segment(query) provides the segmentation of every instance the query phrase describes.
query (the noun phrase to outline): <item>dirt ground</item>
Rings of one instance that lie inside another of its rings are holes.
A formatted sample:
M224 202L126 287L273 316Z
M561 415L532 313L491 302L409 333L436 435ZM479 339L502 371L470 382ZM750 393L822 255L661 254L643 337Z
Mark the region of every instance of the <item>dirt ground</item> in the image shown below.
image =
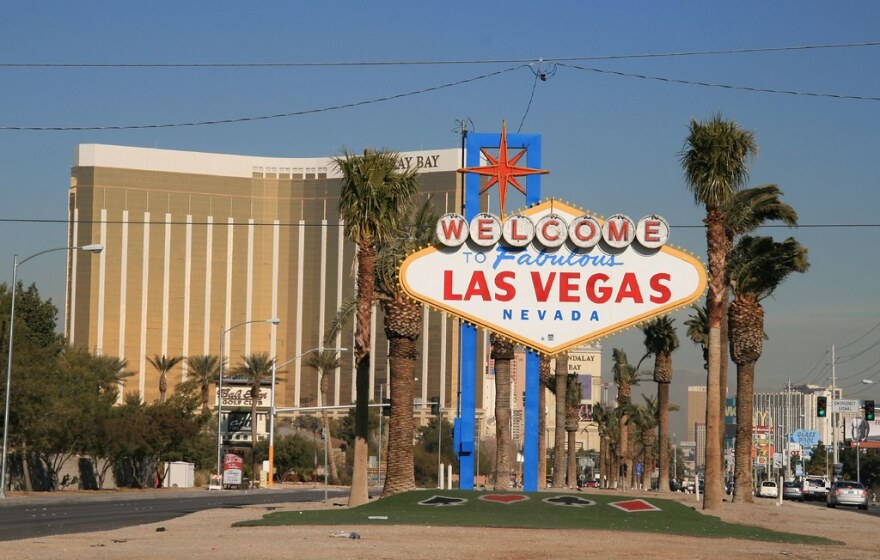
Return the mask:
M724 521L762 526L776 530L824 536L847 543L840 546L793 545L726 539L707 539L671 535L580 530L479 529L475 528L391 526L338 526L230 528L234 521L259 518L267 512L267 505L206 511L158 523L103 532L55 536L0 543L0 557L21 560L74 559L183 559L190 560L260 558L408 560L413 559L457 559L471 557L483 559L684 558L713 559L766 559L773 558L813 559L871 558L880 550L880 518L852 510L786 502L780 508L774 500L762 499L751 505L725 503L717 513ZM334 506L327 504L281 504L274 509L293 511ZM672 498L700 509L694 496L673 493ZM332 534L353 531L362 537L358 540L336 537ZM631 494L649 498L657 495L636 492Z

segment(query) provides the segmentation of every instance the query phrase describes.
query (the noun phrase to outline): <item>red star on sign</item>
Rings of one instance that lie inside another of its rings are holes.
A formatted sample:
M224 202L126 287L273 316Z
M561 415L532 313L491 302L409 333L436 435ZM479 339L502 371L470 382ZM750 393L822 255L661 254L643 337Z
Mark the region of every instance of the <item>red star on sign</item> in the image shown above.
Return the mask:
M498 158L492 156L485 148L481 148L481 152L490 163L490 165L477 167L463 168L457 170L462 173L472 173L492 177L480 190L481 194L498 183L501 214L503 218L508 183L525 195L526 191L516 178L518 177L536 174L546 174L550 171L518 166L516 165L526 152L525 148L511 158L508 154L508 150L506 134L506 121L503 121Z

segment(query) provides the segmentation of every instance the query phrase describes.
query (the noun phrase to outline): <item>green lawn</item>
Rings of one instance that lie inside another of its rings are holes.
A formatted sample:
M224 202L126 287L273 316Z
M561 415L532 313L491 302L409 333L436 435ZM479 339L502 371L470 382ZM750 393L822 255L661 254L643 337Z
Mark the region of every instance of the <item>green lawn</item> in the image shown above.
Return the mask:
M628 499L617 495L596 494L508 493L527 497L531 499L510 504L482 501L479 496L506 493L445 490L419 490L395 496L376 500L357 508L295 512L280 512L267 514L263 519L238 523L234 526L317 525L342 525L353 526L376 525L472 526L479 527L590 529L661 533L701 537L731 538L786 543L811 544L842 544L836 541L814 536L777 532L758 527L726 523L716 517L702 514L689 507L674 501L652 498L645 500L662 511L625 512L607 504ZM543 500L557 496L583 498L596 503L583 507L569 507L547 504ZM438 495L468 500L464 505L434 507L417 504Z

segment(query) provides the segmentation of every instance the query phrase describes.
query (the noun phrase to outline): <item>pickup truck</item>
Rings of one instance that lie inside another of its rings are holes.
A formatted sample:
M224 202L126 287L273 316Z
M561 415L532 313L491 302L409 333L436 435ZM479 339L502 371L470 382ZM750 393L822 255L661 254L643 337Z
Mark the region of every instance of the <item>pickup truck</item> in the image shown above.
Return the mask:
M826 480L821 477L806 477L803 482L803 495L805 500L825 501L828 493L828 486Z

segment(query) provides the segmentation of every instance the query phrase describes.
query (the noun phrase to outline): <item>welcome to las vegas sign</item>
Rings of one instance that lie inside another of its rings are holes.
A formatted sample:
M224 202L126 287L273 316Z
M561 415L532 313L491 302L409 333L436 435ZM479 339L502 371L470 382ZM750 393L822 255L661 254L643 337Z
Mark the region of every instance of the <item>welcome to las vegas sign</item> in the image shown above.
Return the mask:
M636 222L620 213L603 220L558 201L549 200L501 220L492 214L480 213L469 222L457 214L446 214L437 223L438 244L410 255L400 267L401 284L408 296L544 353L553 354L618 331L693 302L703 294L707 281L704 267L693 256L666 245L670 225L660 216L647 216Z

